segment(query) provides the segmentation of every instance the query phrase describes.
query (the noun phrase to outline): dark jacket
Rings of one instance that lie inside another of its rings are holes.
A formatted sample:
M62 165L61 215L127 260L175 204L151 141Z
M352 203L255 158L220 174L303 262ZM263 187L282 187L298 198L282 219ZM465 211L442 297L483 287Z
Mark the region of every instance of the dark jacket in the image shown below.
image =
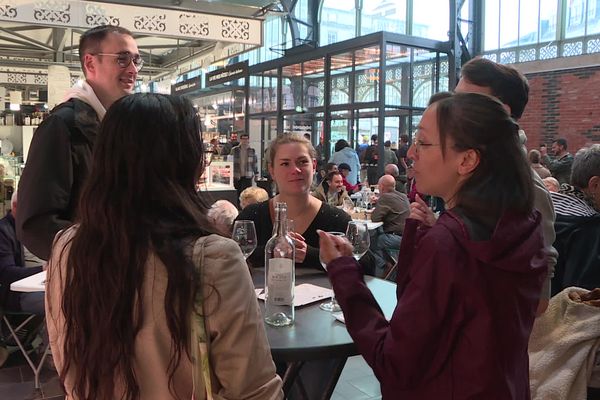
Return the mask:
M345 316L346 326L359 350L380 381L383 399L417 399L421 400L446 399L526 400L530 398L527 345L547 266L544 254L539 212L535 211L528 217L505 215L498 223L489 240L472 241L470 230L453 210L440 215L436 224L429 229L418 229L416 220L408 220L401 245L397 281L397 302L391 321L387 321L365 283L357 264L352 257L341 257L328 264L328 273Z
M17 239L15 228L15 221L10 211L4 218L0 219L0 304L5 308L12 311L18 311L20 310L18 293L10 291L10 284L24 278L42 271L42 266L29 267L25 267L23 248Z
M600 214L592 216L566 216L557 214L555 224L556 237L554 245L559 255L551 285L552 296L568 287L575 286L591 290L600 286Z
M99 128L100 120L92 107L78 99L72 99L57 106L37 129L33 137L26 164L19 185L19 206L17 218L17 234L22 243L34 254L44 260L48 259L55 234L73 222L80 193L91 166L92 150Z

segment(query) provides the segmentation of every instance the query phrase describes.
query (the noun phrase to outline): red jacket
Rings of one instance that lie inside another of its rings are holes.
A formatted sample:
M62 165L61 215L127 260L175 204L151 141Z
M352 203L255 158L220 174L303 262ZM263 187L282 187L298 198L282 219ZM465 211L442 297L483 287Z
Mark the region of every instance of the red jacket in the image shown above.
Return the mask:
M328 272L338 301L343 309L347 328L359 350L380 381L383 399L397 399L434 400L447 399L530 400L527 345L547 268L544 255L539 212L535 212L528 218L505 215L498 223L489 241L471 241L465 223L454 213L448 210L431 229L418 229L416 220L408 220L401 245L397 284L397 305L388 323L364 281L358 264L350 257L342 257L329 263Z

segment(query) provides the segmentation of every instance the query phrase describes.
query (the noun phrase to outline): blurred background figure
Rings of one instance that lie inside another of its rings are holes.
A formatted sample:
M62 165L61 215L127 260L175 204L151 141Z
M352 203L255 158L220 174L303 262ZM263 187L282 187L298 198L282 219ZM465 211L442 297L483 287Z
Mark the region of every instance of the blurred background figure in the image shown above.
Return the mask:
M560 189L560 185L557 179L551 176L542 179L543 182L545 187L546 187L549 192L558 192Z
M398 166L393 164L389 164L385 166L384 171L385 175L390 175L394 178L395 182L395 190L399 192L406 193L406 175L400 177Z
M350 171L346 177L346 179L350 185L356 185L360 180L360 163L358 155L354 149L353 150L345 139L339 139L335 145L335 151L329 161L338 165L344 164L348 165Z
M553 176L558 180L560 184L570 183L571 170L574 158L567 150L568 147L567 140L563 138L558 138L552 143L551 150L553 156L551 158L545 151L541 154L542 158L542 163L549 169Z
M267 191L259 187L253 187L255 186L244 189L240 195L239 200L240 204L240 208L243 209L249 205L262 202L268 200L269 198Z
M387 140L384 144L384 166L390 164L397 164L398 160L396 154L391 148L391 141Z
M338 169L342 176L342 180L345 188L349 195L350 194L351 194L358 191L359 189L359 185L358 183L353 185L348 181L348 176L353 172L348 164L344 163L340 163L342 164L339 164Z
M256 152L253 148L249 146L249 135L243 132L240 136L240 144L232 148L231 153L233 155L234 165L234 185L237 191L238 197L245 188L252 186L252 179L258 178L258 165Z
M231 233L233 224L239 213L237 208L230 202L226 200L217 200L207 212L207 217L212 221L213 221L217 229L226 237L231 237Z
M530 163L533 170L543 179L552 176L549 170L542 165L541 164L541 153L535 149L531 149L528 154L528 159Z
M345 187L344 187L342 175L339 171L332 171L327 176L320 186L313 192L313 196L322 201L334 207L342 206L346 199L351 201Z

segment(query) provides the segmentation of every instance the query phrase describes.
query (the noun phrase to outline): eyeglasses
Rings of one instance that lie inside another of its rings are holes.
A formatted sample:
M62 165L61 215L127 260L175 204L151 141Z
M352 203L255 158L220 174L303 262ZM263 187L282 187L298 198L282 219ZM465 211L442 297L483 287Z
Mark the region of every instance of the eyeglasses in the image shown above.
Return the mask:
M119 66L124 69L128 67L132 62L137 71L140 71L143 66L144 62L143 58L138 54L132 54L128 52L123 53L96 53L91 55L116 57L116 61Z
M415 140L414 143L415 149L415 153L418 154L419 154L423 147L426 148L434 146L440 146L440 144L426 143L420 140Z

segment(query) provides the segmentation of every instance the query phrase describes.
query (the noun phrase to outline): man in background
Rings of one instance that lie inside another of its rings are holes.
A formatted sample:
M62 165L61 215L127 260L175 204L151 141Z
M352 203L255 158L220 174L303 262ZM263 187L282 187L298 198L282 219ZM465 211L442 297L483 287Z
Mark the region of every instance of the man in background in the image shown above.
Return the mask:
M129 31L120 27L107 25L90 29L80 36L79 55L82 69L86 79L68 92L65 101L54 108L51 113L36 130L30 148L27 162L20 181L19 190L21 199L16 224L17 234L24 245L35 255L45 260L49 258L52 244L56 233L71 224L74 220L81 190L90 170L93 149L101 121L109 107L121 97L133 93L138 72L142 68L143 62L134 39Z
M558 180L560 184L570 184L571 173L574 157L567 150L568 145L566 139L562 138L557 138L552 144L551 150L554 156L553 159L549 157L546 151L542 154L542 162L550 171L553 176Z
M252 186L252 179L258 177L258 171L257 158L255 150L249 146L249 135L243 132L240 136L240 144L237 146L232 148L232 152L234 163L234 185L237 191L238 199L242 191L248 187Z

